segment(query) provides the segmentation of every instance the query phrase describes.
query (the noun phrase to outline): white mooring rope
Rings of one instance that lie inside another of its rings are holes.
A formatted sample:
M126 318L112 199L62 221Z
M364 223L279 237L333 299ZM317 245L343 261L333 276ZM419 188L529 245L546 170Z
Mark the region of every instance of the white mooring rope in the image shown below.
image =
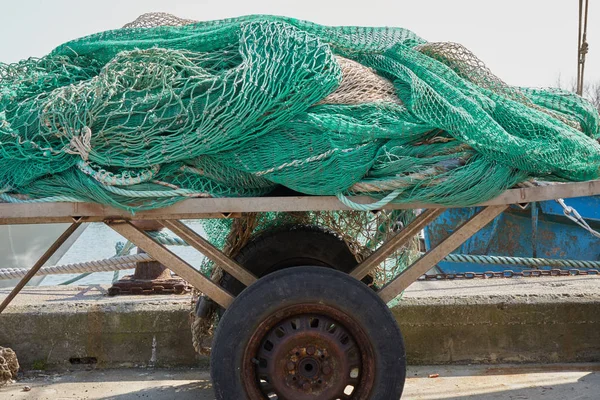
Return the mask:
M36 275L41 276L45 275L78 273L99 272L109 272L117 270L122 270L135 268L137 262L144 262L155 261L148 254L142 253L105 259L69 264L42 267ZM0 271L0 280L17 279L23 278L29 269L24 268L2 268Z

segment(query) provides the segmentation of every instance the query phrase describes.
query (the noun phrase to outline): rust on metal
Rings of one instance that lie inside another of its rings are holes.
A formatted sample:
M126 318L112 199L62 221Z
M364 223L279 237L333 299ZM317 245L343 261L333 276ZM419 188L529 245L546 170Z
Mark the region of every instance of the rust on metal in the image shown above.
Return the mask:
M129 294L134 295L145 295L168 294L180 294L189 293L191 290L191 286L181 279L157 280L149 281L145 282L132 279L131 276L126 276L114 283L108 290L108 295L112 296Z
M191 286L180 277L171 275L171 271L157 261L149 261L145 262L137 262L135 270L133 275L128 275L113 283L107 293L112 296L122 294L180 294L191 290ZM146 252L138 248L138 254L142 254Z
M144 294L181 294L190 292L192 288L185 280L177 276L171 276L171 272L159 263L154 261L149 262L138 262L134 274L125 276L112 284L108 291L109 296L129 294L135 295Z
M136 262L134 274L125 276L112 284L108 291L109 296L123 295L130 294L134 295L145 294L183 294L191 291L192 287L185 280L178 276L172 276L171 271L159 262L155 261ZM145 232L159 232L165 228L157 220L143 220L141 221L133 221L132 224L139 229ZM138 248L138 254L145 254L144 249Z
M375 368L373 348L368 338L351 316L332 307L320 304L298 304L279 310L264 320L254 332L245 350L242 363L243 367L242 378L249 400L259 400L276 396L283 399L314 400L347 399L365 400L369 398L375 382Z

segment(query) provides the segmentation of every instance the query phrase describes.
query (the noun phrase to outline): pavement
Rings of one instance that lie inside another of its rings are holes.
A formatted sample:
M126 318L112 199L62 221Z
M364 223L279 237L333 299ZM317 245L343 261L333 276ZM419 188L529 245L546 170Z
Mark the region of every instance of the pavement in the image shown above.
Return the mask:
M418 366L409 368L403 399L420 400L459 400L498 400L502 399L519 400L565 400L592 400L600 398L600 364L549 364L541 365ZM73 371L57 374L46 373L42 374L30 373L17 382L0 389L0 398L13 400L28 399L34 400L95 399L130 400L138 399L169 400L214 400L208 371L204 369L133 369L103 370L98 369Z
M445 299L447 303L482 301L487 303L492 302L528 299L532 301L536 299L546 302L561 302L568 299L572 301L600 301L600 275L588 276L516 278L502 278L458 280L418 281L409 286L402 297L403 301L408 301L414 304L429 303L433 299L439 302ZM72 311L89 304L101 305L108 304L112 305L137 303L141 304L160 305L166 302L170 303L189 304L190 295L163 295L149 296L145 295L107 296L109 285L72 285L70 286L54 286L26 287L13 300L7 311L34 310L40 311L51 306L59 306L65 311ZM11 290L3 287L0 291L0 302Z

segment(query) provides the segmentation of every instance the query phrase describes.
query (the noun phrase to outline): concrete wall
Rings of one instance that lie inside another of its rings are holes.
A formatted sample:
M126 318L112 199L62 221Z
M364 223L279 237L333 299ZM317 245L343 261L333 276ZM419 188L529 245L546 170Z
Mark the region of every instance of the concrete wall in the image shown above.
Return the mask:
M471 363L592 362L600 361L600 302L571 301L561 302L505 302L485 304L458 301L447 304L416 304L410 300L392 309L405 337L409 364Z
M573 288L549 295L544 287L538 293L523 295L521 287L514 293L471 293L480 282L474 282L471 288L461 285L459 294L449 295L447 291L422 285L410 290L402 301L392 309L404 334L409 364L537 362L600 362L600 297L595 286L583 294ZM189 323L190 301L188 296L125 296L110 298L103 295L105 288L60 288L27 289L0 317L0 345L15 349L23 368L72 368L72 363L96 361L98 367L145 365L168 366L189 366L207 363L206 358L197 358L192 347ZM600 286L600 278L594 282Z
M189 327L189 310L184 302L159 302L155 304L149 303L137 304L133 303L105 304L96 305L81 304L74 308L63 308L64 304L47 305L43 310L22 309L0 315L0 343L16 351L21 365L28 368L68 367L72 364L91 363L100 366L123 366L148 365L154 362L157 366L198 365L198 360L191 345L191 333Z

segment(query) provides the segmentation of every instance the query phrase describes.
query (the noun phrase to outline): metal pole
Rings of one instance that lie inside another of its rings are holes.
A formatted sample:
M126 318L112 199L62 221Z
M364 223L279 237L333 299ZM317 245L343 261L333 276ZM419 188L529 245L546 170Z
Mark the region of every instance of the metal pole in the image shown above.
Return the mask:
M579 0L578 17L578 31L577 54L577 71L576 92L579 96L582 94L580 90L581 73L580 60L581 62L580 55L581 46L582 26L581 20L582 18L582 6L583 0Z
M191 246L229 273L243 284L249 286L258 280L254 275L240 265L232 259L226 255L179 220L158 220L162 225L170 230Z
M579 0L578 21L578 37L577 60L577 85L576 90L577 94L581 96L583 94L584 82L584 75L586 56L588 51L587 34L587 24L588 16L589 0Z
M421 257L394 279L378 291L378 295L387 303L393 299L421 276L429 270L472 236L508 208L507 204L498 206L488 206L464 223L447 238L434 248Z
M68 239L77 229L81 223L81 219L71 224L56 240L40 258L21 280L4 300L0 306L0 314L9 305L14 298L52 256Z
M589 0L585 0L585 7L583 25L582 46L581 53L582 51L581 70L581 78L580 91L579 95L583 95L584 85L584 78L585 66L586 56L588 51L587 34L587 30L588 10Z
M350 208L344 205L334 196L297 196L293 197L220 198L198 198L185 200L166 208L138 212L134 214L98 204L88 203L52 203L14 204L0 203L0 225L15 224L65 222L72 222L74 216L85 218L87 222L100 222L107 219L142 220L199 219L221 216L225 213L230 217L242 212L284 212L350 210ZM484 206L508 204L517 204L556 199L600 195L600 180L579 182L561 183L553 185L511 189L505 191L493 199L472 206ZM440 204L414 203L390 203L383 209L421 209L440 208ZM366 196L350 197L353 202L364 203L374 200Z

